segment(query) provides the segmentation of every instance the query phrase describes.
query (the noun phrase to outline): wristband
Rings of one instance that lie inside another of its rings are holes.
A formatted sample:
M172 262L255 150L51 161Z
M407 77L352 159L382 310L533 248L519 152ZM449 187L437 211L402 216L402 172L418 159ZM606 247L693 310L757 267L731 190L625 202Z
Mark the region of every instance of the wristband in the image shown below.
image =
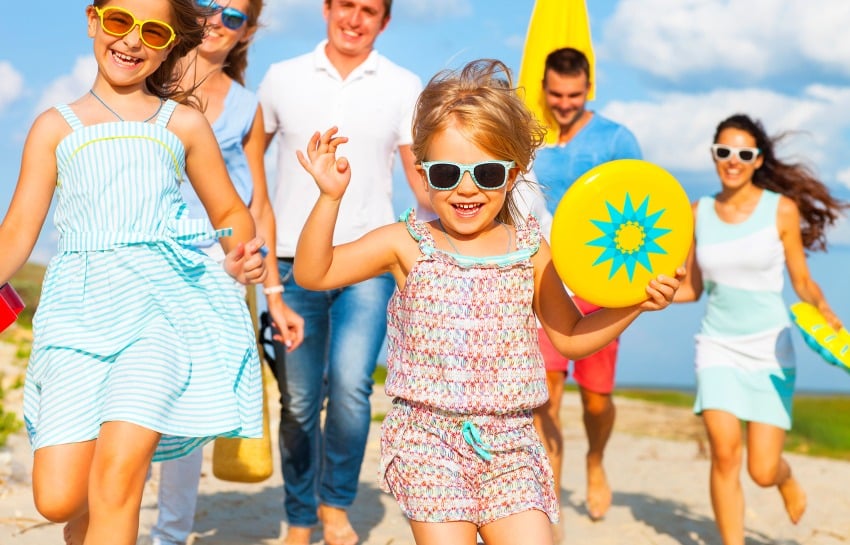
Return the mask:
M283 293L284 291L284 286L282 285L275 285L277 286L265 287L263 289L263 294L266 295L270 295L274 294Z

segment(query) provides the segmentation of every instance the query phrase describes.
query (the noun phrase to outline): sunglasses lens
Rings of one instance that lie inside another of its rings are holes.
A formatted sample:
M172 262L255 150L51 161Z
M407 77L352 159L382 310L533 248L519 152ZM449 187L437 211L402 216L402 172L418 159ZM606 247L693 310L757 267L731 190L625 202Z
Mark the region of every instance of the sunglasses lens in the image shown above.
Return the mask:
M221 20L222 25L231 30L236 30L240 28L247 18L244 14L232 8L226 8L222 11Z
M212 0L197 0L196 2L198 6L206 8L214 9L218 9L220 7Z
M488 189L496 189L501 187L506 181L506 167L498 163L493 162L489 163L483 163L475 166L474 171L475 177L480 187Z
M128 33L133 28L135 21L131 14L122 10L112 8L108 8L103 11L102 20L103 29L110 34L121 36Z
M171 29L162 24L150 21L146 21L141 26L141 32L142 40L151 47L161 48L167 45L170 41L172 34Z
M715 155L717 159L723 160L728 159L731 155L731 149L727 147L717 146L715 149Z
M738 155L739 159L743 162L752 162L755 157L755 153L751 150L739 150Z
M444 163L437 163L431 165L427 172L430 184L435 188L440 189L450 189L456 185L460 177L460 167L452 164Z

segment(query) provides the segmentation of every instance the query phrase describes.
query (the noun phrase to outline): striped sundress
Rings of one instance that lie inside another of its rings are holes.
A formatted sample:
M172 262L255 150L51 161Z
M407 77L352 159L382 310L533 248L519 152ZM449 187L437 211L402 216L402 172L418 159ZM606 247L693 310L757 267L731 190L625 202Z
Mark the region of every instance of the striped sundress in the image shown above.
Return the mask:
M746 221L736 224L724 223L716 214L714 197L702 197L698 203L696 229L696 255L708 297L707 309L696 342L697 393L694 410L698 414L707 409L716 409L730 412L742 420L766 423L785 429L791 427L791 404L796 374L794 352L791 342L788 313L782 297L785 262L783 245L779 237L776 221L779 194L764 189L757 206Z
M165 127L177 103L166 100L155 122L113 122L84 126L66 104L57 108L73 130L57 147L56 227L59 234L58 253L49 263L34 323L34 342L25 381L24 419L33 449L96 439L102 422L128 421L164 434L153 458L157 461L179 457L217 436L259 437L262 432L260 368L252 326L239 288L218 264L190 245L197 237L210 237L203 220L188 220L179 188L185 166L185 151L179 138Z

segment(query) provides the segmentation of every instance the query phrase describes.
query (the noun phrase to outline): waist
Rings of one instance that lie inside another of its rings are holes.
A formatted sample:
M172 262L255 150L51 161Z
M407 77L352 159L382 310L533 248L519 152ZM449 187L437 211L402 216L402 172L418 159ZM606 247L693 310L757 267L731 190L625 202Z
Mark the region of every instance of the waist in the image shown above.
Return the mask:
M294 262L294 257L279 257L277 258L279 262L283 262L291 264L295 263Z

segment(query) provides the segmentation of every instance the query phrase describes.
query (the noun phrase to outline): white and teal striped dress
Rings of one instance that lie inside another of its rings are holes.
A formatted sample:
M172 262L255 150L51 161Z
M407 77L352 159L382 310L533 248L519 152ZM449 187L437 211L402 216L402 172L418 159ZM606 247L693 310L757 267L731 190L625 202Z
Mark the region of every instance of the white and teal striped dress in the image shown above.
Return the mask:
M153 460L177 458L217 436L259 437L262 433L262 394L259 362L252 325L239 289L218 264L190 245L197 237L210 237L203 220L188 220L178 185L183 177L185 153L181 140L166 127L176 103L167 100L155 122L113 122L84 126L68 106L57 107L73 130L56 148L57 176L55 223L60 236L58 253L49 263L34 324L34 342L25 382L24 418L33 449L96 439L101 424L107 421L131 422L164 434Z
M795 359L790 334L788 313L781 294L784 280L785 258L776 223L779 194L764 190L756 208L746 221L736 224L725 223L716 215L714 197L702 197L698 203L696 229L696 255L708 297L707 309L696 342L697 395L694 410L698 414L707 409L716 409L730 412L742 420L766 423L786 429L791 427L791 402L795 380Z

